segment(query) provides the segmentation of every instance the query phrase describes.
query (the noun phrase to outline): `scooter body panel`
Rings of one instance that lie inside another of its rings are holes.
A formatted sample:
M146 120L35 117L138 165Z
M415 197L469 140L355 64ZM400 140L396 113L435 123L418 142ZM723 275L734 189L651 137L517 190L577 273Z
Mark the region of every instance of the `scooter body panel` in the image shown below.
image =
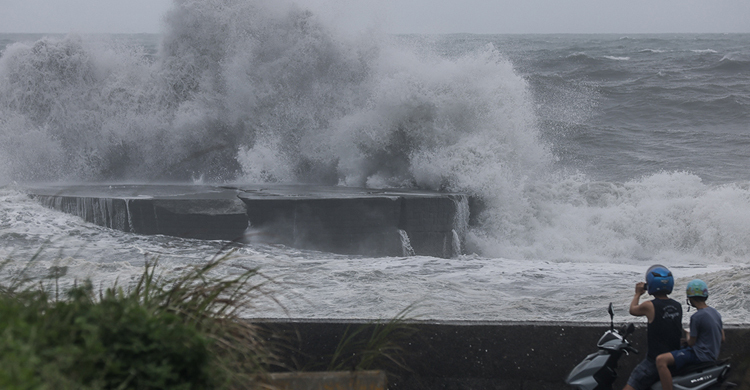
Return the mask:
M720 388L723 378L722 374L729 370L729 363L723 363L711 367L689 372L679 375L673 377L673 388L676 390L697 390L716 389ZM662 390L662 386L659 381L651 387L651 390Z
M613 384L617 377L617 363L623 354L638 353L636 349L631 346L627 338L634 330L633 323L623 327L621 331L615 330L612 322L611 329L605 332L603 336L597 341L598 352L590 354L571 371L564 382L578 390L611 390ZM728 360L714 364L710 363L687 368L673 377L673 389L678 390L702 390L728 388L737 387L734 383L725 381L731 366ZM658 382L652 386L650 390L662 390L662 384ZM610 319L613 320L614 315L611 303L609 309Z
M607 363L611 356L608 352L600 351L589 355L571 371L566 380L566 383L579 390L592 390L605 388L609 387L601 387L597 380L601 375L599 372L607 367ZM615 381L613 377L611 381Z

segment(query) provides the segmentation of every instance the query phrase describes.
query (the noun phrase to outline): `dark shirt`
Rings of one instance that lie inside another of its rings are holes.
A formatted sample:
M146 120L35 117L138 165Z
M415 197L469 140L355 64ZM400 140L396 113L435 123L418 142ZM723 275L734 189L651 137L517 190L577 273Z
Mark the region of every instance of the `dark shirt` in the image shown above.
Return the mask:
M654 318L652 322L648 324L648 333L647 337L648 345L648 351L647 358L652 361L660 354L676 350L680 348L680 341L682 334L682 308L680 304L672 299L657 299L652 300L654 308Z

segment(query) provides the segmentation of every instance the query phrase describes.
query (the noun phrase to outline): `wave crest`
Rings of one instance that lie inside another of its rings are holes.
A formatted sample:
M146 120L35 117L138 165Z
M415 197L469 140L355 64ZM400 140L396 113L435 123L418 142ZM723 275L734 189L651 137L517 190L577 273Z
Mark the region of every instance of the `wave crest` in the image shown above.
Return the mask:
M165 19L168 27L155 60L151 60L135 47L107 42L93 43L78 37L46 38L30 46L15 45L2 55L2 75L17 82L3 84L0 105L6 119L2 122L6 141L25 133L37 134L33 142L27 142L21 154L10 140L0 147L11 168L7 170L11 179L144 180L202 178L207 181L290 181L332 184L467 189L460 170L471 172L456 156L475 153L493 156L483 164L519 177L551 159L539 141L526 83L491 45L452 61L423 53L381 36L344 37L321 23L313 13L289 3L274 1L233 2L214 0L202 2L177 1ZM447 167L445 172L432 169L427 162Z

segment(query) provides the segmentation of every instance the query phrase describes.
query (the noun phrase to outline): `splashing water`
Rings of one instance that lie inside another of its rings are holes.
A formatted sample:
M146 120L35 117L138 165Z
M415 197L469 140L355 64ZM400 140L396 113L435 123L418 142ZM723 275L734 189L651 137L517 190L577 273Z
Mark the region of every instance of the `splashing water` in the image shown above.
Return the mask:
M539 142L525 81L514 73L511 65L490 45L453 61L419 53L383 36L346 39L320 23L312 13L286 2L231 2L215 0L203 2L177 2L166 18L168 29L163 37L157 58L148 60L141 49L120 43L85 40L79 37L45 38L31 44L17 43L8 47L0 60L0 73L6 81L0 87L0 153L6 181L91 180L99 181L188 180L200 176L204 181L303 182L378 187L393 186L462 191L481 196L517 198L529 172L544 170L551 158L545 147Z
M458 254L462 253L461 237L455 229L451 229L452 237L452 252L450 253Z
M734 264L744 261L750 251L750 190L746 182L710 186L688 172L664 172L620 182L598 182L581 174L558 171L550 146L540 138L538 118L527 81L492 44L483 44L463 54L447 57L432 53L417 42L375 34L347 37L320 21L314 13L286 1L177 1L165 19L167 27L155 56L147 55L142 48L118 42L70 36L9 45L0 59L0 181L117 181L200 180L204 182L306 182L322 184L379 187L395 186L462 192L478 201L469 228L462 222L455 226L467 230L464 251L490 257L583 262L629 260L678 264L707 261ZM468 213L468 201L458 209Z
M415 252L412 246L411 245L410 240L406 231L399 229L398 232L400 236L402 247L403 252L403 256L415 256Z

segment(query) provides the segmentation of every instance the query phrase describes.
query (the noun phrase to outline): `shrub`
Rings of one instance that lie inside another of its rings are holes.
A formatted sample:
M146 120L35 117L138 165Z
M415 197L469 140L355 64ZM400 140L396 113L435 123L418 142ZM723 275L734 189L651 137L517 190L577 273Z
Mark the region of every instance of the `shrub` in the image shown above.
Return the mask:
M90 282L71 288L60 301L43 288L29 284L27 279L18 278L0 290L0 389L180 389L229 388L246 385L274 359L275 355L258 328L238 318L239 313L248 306L263 284L250 283L260 274L254 268L229 278L211 276L212 271L229 256L223 256L172 279L164 279L155 276L155 264L146 264L144 273L135 285L127 290L117 286L95 293Z
M240 317L259 295L265 295L263 286L269 281L255 269L247 269L234 276L217 276L216 268L233 255L229 253L171 278L156 276L156 263L147 262L142 276L129 289L116 285L95 292L90 280L75 286L60 296L57 286L58 278L64 274L62 267L53 267L51 279L55 281L53 291L29 278L23 270L0 288L0 389L62 390L137 389L242 389L266 386L262 380L268 368L287 369L277 352L285 344L268 328L262 328ZM346 330L328 363L307 368L334 370L405 369L400 343L410 338L416 330L405 322L406 309L391 321L373 323Z
M14 297L4 297L1 303L0 326L5 343L0 347L0 363L5 374L0 379L0 388L60 388L60 384L70 388L100 388L113 389L126 388L153 389L208 388L210 383L207 367L210 341L193 326L185 323L174 313L149 311L136 300L119 298L109 290L100 301L94 301L91 284L71 289L68 301L51 301L44 292L26 292Z

